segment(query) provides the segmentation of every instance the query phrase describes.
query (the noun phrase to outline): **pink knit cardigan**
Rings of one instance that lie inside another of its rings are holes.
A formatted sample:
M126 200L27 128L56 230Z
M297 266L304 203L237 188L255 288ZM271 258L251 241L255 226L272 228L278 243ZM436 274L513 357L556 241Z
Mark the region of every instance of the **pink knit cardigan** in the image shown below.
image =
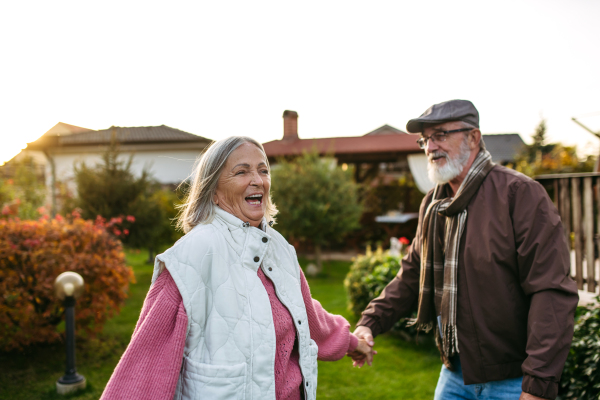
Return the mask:
M182 361L187 329L187 317L181 296L171 276L166 269L159 277L151 288L146 298L130 343L114 371L100 400L125 399L173 399ZM287 309L277 298L273 284L259 268L258 275L264 285L270 300L276 336L275 378L276 400L299 400L302 377L298 361L299 357L295 340L296 334L291 315ZM358 339L349 332L349 324L342 316L329 314L317 300L312 299L309 287L303 273L301 273L301 287L308 318L311 337L318 345L318 359L328 361L340 360L347 352L354 351L358 344Z

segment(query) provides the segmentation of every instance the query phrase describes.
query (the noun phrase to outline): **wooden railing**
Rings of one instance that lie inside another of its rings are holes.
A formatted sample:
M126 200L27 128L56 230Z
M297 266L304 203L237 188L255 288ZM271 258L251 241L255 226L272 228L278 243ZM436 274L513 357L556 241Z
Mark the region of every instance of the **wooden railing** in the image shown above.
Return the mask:
M552 197L561 217L567 240L571 247L571 273L577 284L579 290L585 290L592 293L598 292L598 280L600 276L598 253L600 246L600 190L600 173L578 173L576 174L564 174L542 175L535 177L546 189Z

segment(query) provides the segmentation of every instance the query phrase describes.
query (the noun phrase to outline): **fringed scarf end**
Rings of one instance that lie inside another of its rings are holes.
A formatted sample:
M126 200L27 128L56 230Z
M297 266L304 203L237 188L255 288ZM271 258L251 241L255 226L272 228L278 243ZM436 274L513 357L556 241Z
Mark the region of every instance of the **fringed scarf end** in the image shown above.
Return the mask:
M449 358L459 353L458 343L457 338L457 330L456 325L444 324L442 328L443 333L442 342L442 346L445 356Z
M407 325L408 326L414 326L417 331L423 331L427 333L433 329L434 325L432 322L426 323L417 323L417 319L409 319Z

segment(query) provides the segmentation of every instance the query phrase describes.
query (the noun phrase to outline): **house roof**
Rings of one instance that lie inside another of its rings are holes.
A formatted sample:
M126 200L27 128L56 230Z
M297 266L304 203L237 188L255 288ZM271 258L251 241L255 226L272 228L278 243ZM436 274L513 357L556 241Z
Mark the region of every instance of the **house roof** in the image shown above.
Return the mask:
M422 151L416 143L416 137L399 130L388 125L385 125L365 135L354 137L339 137L287 140L277 140L269 142L263 144L267 157L272 158L299 155L306 151L316 150L319 154L333 154L337 157L348 158L358 161L384 161L384 159L397 157L399 153L417 153Z
M51 147L76 146L87 146L106 145L110 143L113 134L116 135L116 140L121 144L174 143L197 142L208 142L212 140L200 136L163 125L159 126L135 127L120 127L114 126L107 129L94 131L90 130L81 131L77 133L44 135L39 139L34 142L28 144L28 149L33 150L40 150Z
M418 136L409 134L389 125L384 125L362 136L354 137L339 137L289 140L279 140L263 143L267 156L271 159L282 157L299 155L306 151L317 150L320 155L330 153L339 158L357 161L382 161L396 157L400 154L422 153L416 142ZM525 144L519 135L515 133L509 134L484 134L483 136L486 146L494 161L499 163L513 161L517 153L522 149Z
M209 139L193 134L163 125L159 126L133 127L120 127L114 126L107 129L81 133L59 138L59 144L66 145L109 144L113 133L116 135L116 140L120 143L179 142L185 142L208 141Z
M492 160L497 163L509 162L514 161L516 155L524 148L525 144L519 134L515 133L508 134L484 134L483 137L486 147L492 156Z
M60 122L59 122L44 134L46 136L65 136L83 132L91 131L91 129L81 127Z
M390 134L407 134L407 132L398 129L389 125L386 124L364 135L365 136L373 135Z
M412 153L422 151L416 143L416 138L412 135L384 134L379 135L352 137L339 137L308 139L300 139L291 141L278 140L269 142L262 144L268 157L296 155L302 154L303 151L311 151L315 149L321 154L331 153L338 154L352 154L395 151Z

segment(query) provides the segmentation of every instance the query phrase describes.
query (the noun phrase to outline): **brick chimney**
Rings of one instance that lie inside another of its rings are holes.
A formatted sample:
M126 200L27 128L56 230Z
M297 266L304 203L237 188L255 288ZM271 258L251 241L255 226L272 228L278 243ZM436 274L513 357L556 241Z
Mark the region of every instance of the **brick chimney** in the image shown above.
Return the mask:
M283 114L284 126L284 131L283 140L299 140L298 133L298 113L294 111L285 110Z

